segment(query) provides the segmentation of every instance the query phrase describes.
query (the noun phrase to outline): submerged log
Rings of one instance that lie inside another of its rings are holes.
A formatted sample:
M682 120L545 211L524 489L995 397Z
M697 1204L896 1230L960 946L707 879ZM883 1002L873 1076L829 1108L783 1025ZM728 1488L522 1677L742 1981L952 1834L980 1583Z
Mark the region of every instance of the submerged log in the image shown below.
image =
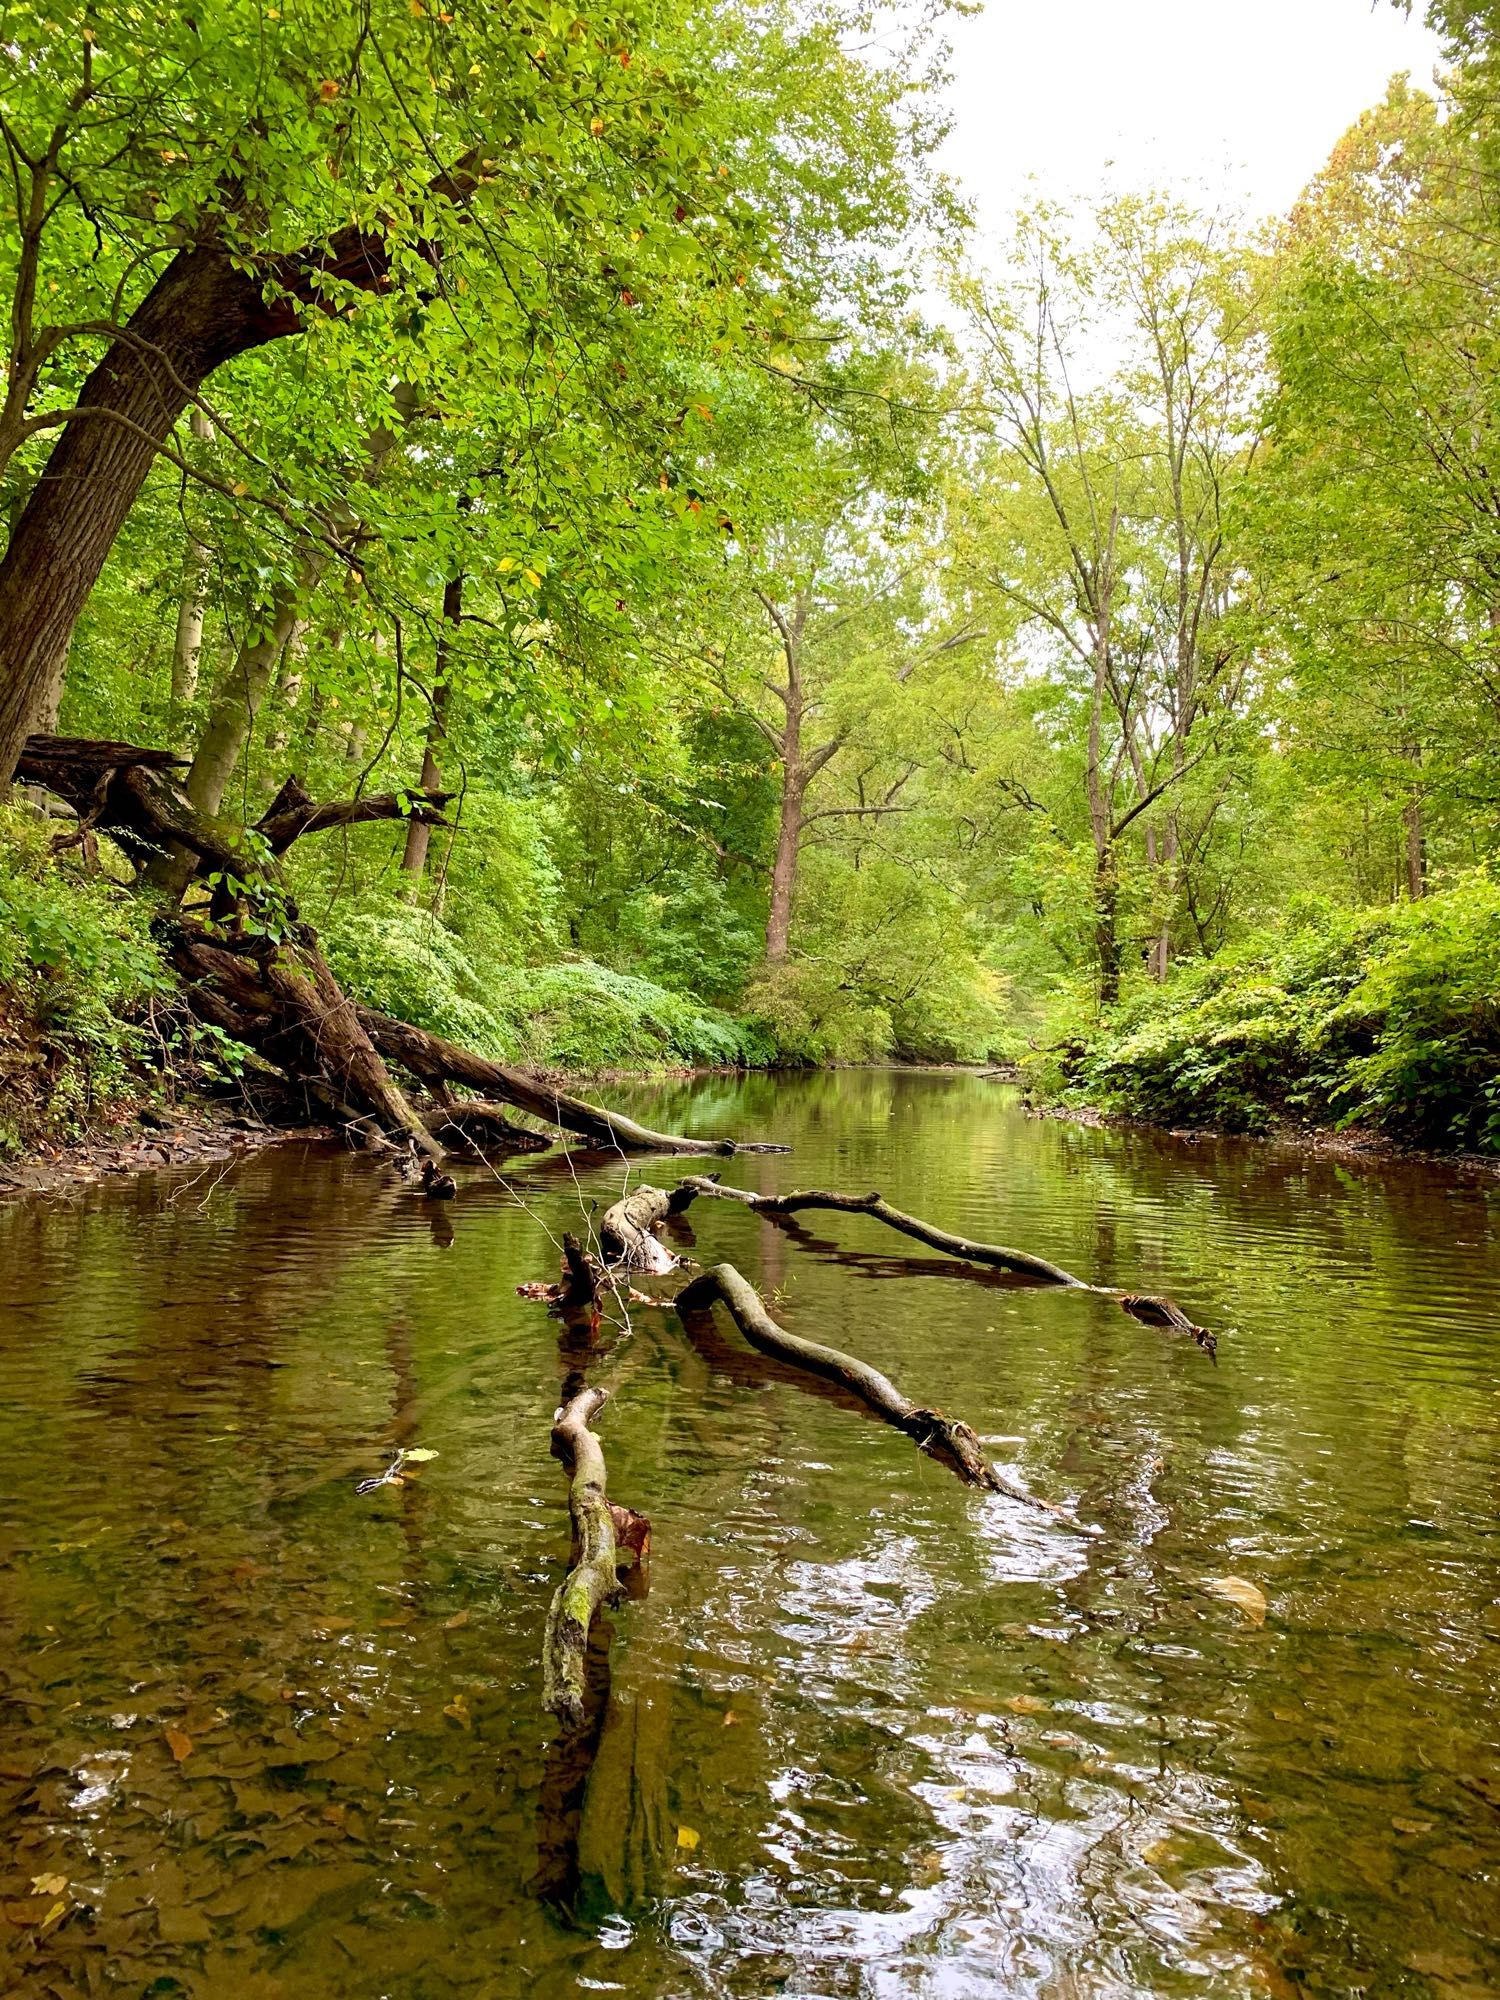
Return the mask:
M582 1136L592 1144L624 1152L732 1155L741 1152L784 1152L790 1149L782 1145L693 1138L658 1132L553 1087L540 1077L501 1065L428 1032L371 1009L359 1008L360 1021L386 1060L397 1063L429 1088L438 1089L451 1083L480 1092Z
M772 1320L757 1292L731 1264L721 1264L706 1271L687 1285L675 1301L677 1312L685 1317L723 1302L747 1342L759 1352L848 1389L880 1417L912 1438L920 1450L948 1465L964 1483L1009 1496L1059 1519L1082 1532L1093 1533L1065 1510L1037 1498L997 1471L987 1460L971 1427L906 1397L886 1375L854 1356L792 1334Z
M554 1142L553 1138L517 1124L508 1116L508 1107L487 1099L465 1098L452 1100L423 1113L424 1122L430 1132L453 1148L514 1153L546 1151Z
M1216 1338L1210 1330L1194 1323L1169 1297L1123 1293L1115 1288L1094 1285L1031 1253L965 1238L925 1222L892 1206L876 1191L862 1196L817 1190L793 1191L783 1195L763 1194L722 1185L716 1176L687 1176L674 1193L682 1208L700 1195L732 1200L770 1217L785 1217L807 1210L827 1210L868 1215L903 1234L968 1263L1019 1273L1051 1285L1119 1299L1123 1309L1142 1323L1188 1333L1212 1359L1216 1359Z
M601 1442L588 1426L607 1400L607 1391L582 1387L556 1414L550 1447L569 1473L569 1505L574 1537L573 1563L554 1595L547 1618L543 1664L543 1706L568 1728L578 1728L584 1720L585 1666L590 1628L599 1609L620 1596L619 1568L622 1560L643 1560L649 1545L649 1522L610 1503L606 1491L606 1467Z

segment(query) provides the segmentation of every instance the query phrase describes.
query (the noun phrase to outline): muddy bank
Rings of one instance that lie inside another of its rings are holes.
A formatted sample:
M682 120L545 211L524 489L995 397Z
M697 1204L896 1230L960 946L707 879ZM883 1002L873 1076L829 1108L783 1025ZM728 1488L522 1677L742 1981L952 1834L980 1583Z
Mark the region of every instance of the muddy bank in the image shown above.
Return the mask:
M132 1112L71 1142L37 1143L15 1158L0 1161L0 1200L27 1195L53 1196L110 1178L199 1163L210 1165L292 1139L335 1138L331 1127L273 1126L229 1105L201 1104L169 1110L153 1108Z

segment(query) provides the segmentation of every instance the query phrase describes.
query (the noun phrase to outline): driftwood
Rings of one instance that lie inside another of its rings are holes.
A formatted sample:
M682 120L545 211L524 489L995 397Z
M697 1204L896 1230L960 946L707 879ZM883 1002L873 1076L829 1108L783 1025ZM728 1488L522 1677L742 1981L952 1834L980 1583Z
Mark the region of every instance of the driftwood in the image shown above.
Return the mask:
M1065 1510L1041 1500L998 1472L986 1459L972 1428L908 1398L882 1373L856 1357L790 1333L772 1320L757 1292L731 1264L720 1264L700 1274L676 1297L676 1310L685 1318L723 1302L747 1342L759 1352L848 1389L879 1416L911 1437L922 1451L948 1465L964 1483L1008 1495L1057 1518L1082 1532L1093 1533Z
M867 1214L906 1235L966 1261L1031 1275L1051 1284L1090 1290L1083 1281L1048 1261L1019 1250L979 1243L932 1226L895 1208L875 1192L861 1196L819 1191L796 1191L781 1195L761 1194L721 1185L715 1176L689 1176L681 1184L679 1191L689 1201L701 1195L741 1202L758 1213L784 1217L809 1208Z
M375 1046L387 1061L396 1063L433 1090L455 1083L579 1134L591 1144L619 1151L706 1155L788 1151L785 1146L702 1139L656 1132L621 1114L611 1112L555 1088L537 1076L501 1065L430 1033L363 1006L358 1017Z
M500 1150L515 1153L545 1151L554 1143L552 1138L516 1123L509 1117L509 1107L485 1099L466 1098L450 1100L422 1113L427 1130L453 1149L493 1151Z
M590 1627L600 1608L620 1596L619 1567L628 1560L643 1564L649 1549L650 1524L642 1517L610 1504L606 1491L606 1469L602 1446L589 1425L607 1400L606 1390L580 1388L557 1412L552 1432L552 1451L569 1473L569 1505L574 1537L573 1562L552 1600L547 1619L543 1662L543 1707L569 1728L579 1728L584 1720L585 1665Z
M672 1193L643 1184L606 1210L600 1222L600 1242L607 1258L613 1266L662 1276L677 1268L681 1261L654 1234L656 1225L685 1208L694 1196L680 1188Z
M735 1201L770 1217L787 1217L804 1210L829 1210L867 1215L902 1233L968 1263L1024 1274L1048 1284L1117 1299L1126 1313L1143 1323L1190 1334L1211 1359L1216 1358L1216 1338L1209 1329L1196 1325L1170 1298L1129 1293L1092 1284L1037 1256L1007 1247L981 1243L931 1225L892 1206L876 1191L862 1196L815 1190L795 1191L780 1195L762 1194L722 1185L716 1176L688 1176L674 1193L680 1209L700 1195Z

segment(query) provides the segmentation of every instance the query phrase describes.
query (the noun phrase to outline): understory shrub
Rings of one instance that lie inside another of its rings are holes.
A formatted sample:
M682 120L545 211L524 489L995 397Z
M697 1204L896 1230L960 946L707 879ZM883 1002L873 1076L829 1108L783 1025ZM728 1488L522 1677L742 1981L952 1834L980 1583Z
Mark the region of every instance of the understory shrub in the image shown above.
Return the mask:
M77 860L52 854L50 827L23 805L0 810L0 1149L10 1150L45 1135L69 1138L116 1100L139 1095L149 1081L138 1066L144 1044L143 1018L150 996L171 991L172 979L148 932L148 911L108 877L89 877Z
M1500 1153L1500 888L1482 871L1422 901L1356 911L1335 911L1311 899L1291 908L1282 929L1245 942L1230 958L1182 965L1164 985L1133 995L1067 1066L1068 1093L1152 1122L1256 1132L1286 1119L1309 1124L1365 1124L1408 1143Z
M501 1061L580 1072L609 1067L646 1068L687 1064L762 1066L774 1059L775 1045L764 1030L639 976L615 972L589 961L528 966L503 963L462 942L426 910L388 901L336 909L323 929L323 944L336 975L359 999Z

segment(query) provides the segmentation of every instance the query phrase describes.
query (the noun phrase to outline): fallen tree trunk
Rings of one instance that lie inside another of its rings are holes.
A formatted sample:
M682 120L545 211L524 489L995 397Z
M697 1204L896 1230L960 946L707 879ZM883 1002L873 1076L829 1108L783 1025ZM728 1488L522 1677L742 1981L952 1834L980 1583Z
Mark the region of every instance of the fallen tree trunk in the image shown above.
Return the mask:
M254 1046L289 1074L323 1087L346 1118L367 1111L387 1134L401 1137L427 1157L441 1158L443 1150L407 1098L397 1087L362 1026L353 1003L342 992L307 927L299 925L284 939L254 938L219 943L197 926L178 924L168 933L173 963L187 982L188 1002L223 1029Z
M685 1208L694 1196L680 1188L672 1193L643 1184L606 1210L600 1224L600 1243L610 1263L628 1270L636 1270L655 1275L664 1275L677 1268L681 1260L663 1244L653 1231L663 1220Z
M432 1155L438 1150L430 1128L389 1075L386 1062L398 1062L442 1100L450 1081L480 1093L486 1108L447 1112L454 1129L496 1116L495 1099L618 1150L728 1155L742 1149L732 1141L701 1141L655 1132L372 1010L358 1008L343 994L282 884L277 863L253 852L242 832L198 810L173 773L183 761L170 752L104 740L32 735L25 744L17 775L64 798L78 816L78 839L106 830L138 864L173 851L192 855L196 874L213 878L210 909L218 934L179 924L171 934L173 956L202 1017L253 1046L354 1114L369 1112L387 1132ZM393 793L317 804L296 778L289 778L255 828L275 857L306 833L380 819L441 823L446 792Z
M795 1191L782 1195L763 1194L722 1185L715 1176L688 1176L674 1193L680 1209L701 1195L736 1201L761 1214L782 1218L805 1210L830 1210L868 1215L908 1236L966 1262L1032 1276L1045 1283L1117 1299L1123 1310L1140 1322L1190 1334L1211 1358L1216 1358L1216 1338L1210 1330L1196 1324L1168 1297L1134 1294L1090 1284L1046 1260L1023 1251L973 1241L927 1223L890 1205L877 1191L861 1196L825 1191Z
M986 1459L972 1428L908 1398L882 1373L856 1357L790 1333L772 1320L757 1292L731 1264L720 1264L700 1274L676 1297L676 1310L684 1318L723 1302L747 1342L759 1352L848 1389L879 1416L911 1437L922 1451L948 1465L964 1483L1009 1496L1058 1518L1081 1532L1093 1533L1065 1510L1041 1500L998 1472Z
M537 1076L501 1065L430 1033L372 1009L360 1007L359 1019L385 1060L397 1063L432 1090L453 1083L480 1092L580 1135L592 1144L620 1151L731 1155L741 1152L786 1152L790 1148L771 1144L702 1139L653 1131L631 1119L558 1090Z
M649 1546L649 1522L608 1502L606 1490L606 1467L601 1444L589 1425L607 1400L607 1391L582 1387L556 1414L550 1446L569 1474L569 1504L574 1536L573 1562L553 1597L547 1618L543 1663L543 1707L569 1728L578 1728L584 1720L585 1664L590 1629L598 1610L621 1594L618 1570L622 1559L643 1561Z

